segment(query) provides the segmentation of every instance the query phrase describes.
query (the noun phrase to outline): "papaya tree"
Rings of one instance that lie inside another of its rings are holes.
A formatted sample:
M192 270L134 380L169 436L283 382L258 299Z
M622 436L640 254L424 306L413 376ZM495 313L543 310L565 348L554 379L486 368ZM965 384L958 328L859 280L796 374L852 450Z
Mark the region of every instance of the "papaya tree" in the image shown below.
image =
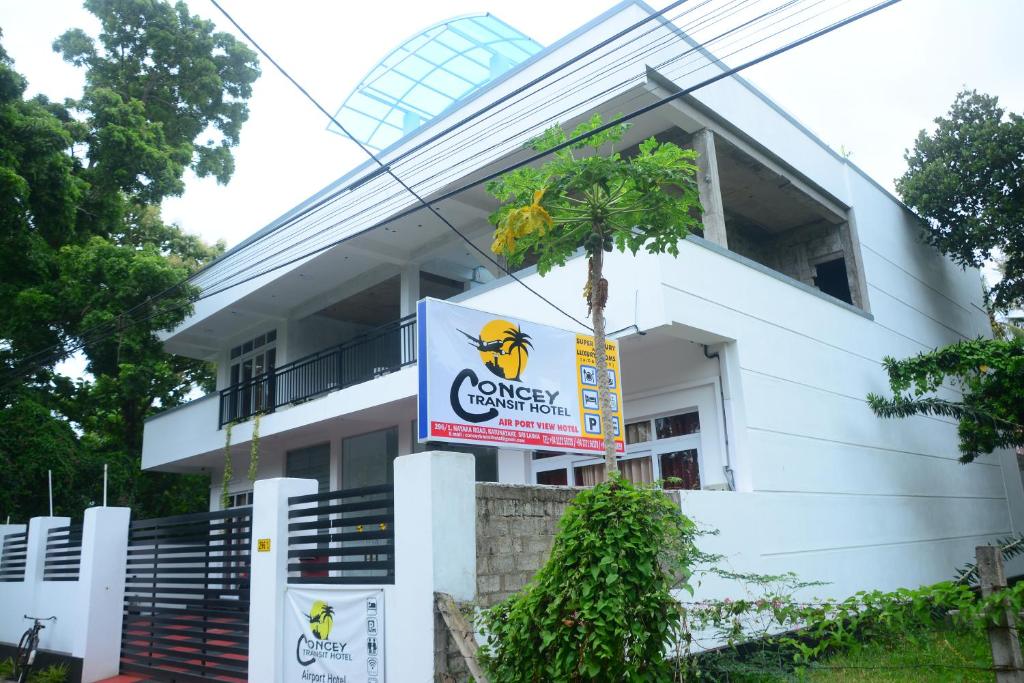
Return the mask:
M527 257L535 258L541 276L564 264L582 248L588 260L587 278L583 290L593 328L605 461L606 478L618 470L612 424L611 395L607 370L605 312L609 285L604 276L604 255L614 250L679 255L679 242L701 221L696 176L696 152L650 137L627 155L616 149L628 127L625 123L598 130L603 120L597 115L567 133L562 126L552 127L528 144L534 151L547 151L594 130L593 134L554 151L541 166L518 168L488 183L487 191L503 203L490 219L496 227L492 251L504 257L511 268L522 264Z

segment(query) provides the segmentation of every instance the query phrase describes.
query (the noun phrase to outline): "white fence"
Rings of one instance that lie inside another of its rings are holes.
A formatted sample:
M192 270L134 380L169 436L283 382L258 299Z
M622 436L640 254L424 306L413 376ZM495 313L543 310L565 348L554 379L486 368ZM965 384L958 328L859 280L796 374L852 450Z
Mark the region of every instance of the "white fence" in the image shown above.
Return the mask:
M47 623L40 637L40 648L82 659L82 681L87 683L116 675L118 670L128 525L130 512L127 508L97 508L86 509L82 531L78 574L74 580L46 580L44 576L47 554L47 542L49 529L68 526L69 518L40 517L29 522L22 580L3 580L0 585L0 641L16 645L29 623L23 616L44 617L56 616L56 622ZM24 525L0 525L0 536L24 531Z

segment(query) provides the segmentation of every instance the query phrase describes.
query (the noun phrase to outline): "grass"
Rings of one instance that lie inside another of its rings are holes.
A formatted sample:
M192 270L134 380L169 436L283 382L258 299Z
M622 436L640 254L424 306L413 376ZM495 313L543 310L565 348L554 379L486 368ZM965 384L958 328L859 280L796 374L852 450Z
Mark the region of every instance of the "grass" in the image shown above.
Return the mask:
M865 643L853 650L837 653L813 663L802 672L793 670L787 659L778 653L767 652L748 654L739 658L729 655L705 661L705 680L720 681L724 683L838 683L923 681L941 683L991 682L994 677L988 641L984 635L943 629L937 629L918 633L904 634L890 640Z
M931 630L923 633L904 635L890 641L867 643L852 651L837 654L811 666L804 680L812 682L849 683L864 681L882 682L931 681L944 683L984 681L990 683L993 679L991 651L986 636L982 634L948 630Z

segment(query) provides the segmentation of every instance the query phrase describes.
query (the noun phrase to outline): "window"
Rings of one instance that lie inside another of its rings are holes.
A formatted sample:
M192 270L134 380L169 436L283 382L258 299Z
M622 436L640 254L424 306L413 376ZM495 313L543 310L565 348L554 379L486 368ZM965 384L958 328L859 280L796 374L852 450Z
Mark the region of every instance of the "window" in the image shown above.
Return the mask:
M230 414L232 418L246 417L273 407L273 398L270 394L272 388L265 382L253 382L264 375L273 372L276 365L276 330L271 330L230 349L231 361L229 379L230 386L238 388L231 393Z
M566 454L558 451L546 451L540 450L538 451L533 451L532 456L532 460L538 460L562 456Z
M673 451L659 454L660 469L665 489L672 489L693 490L701 488L700 483L697 449L689 449L681 451Z
M619 470L624 478L634 483L650 483L654 481L652 462L649 456L619 458L618 463ZM592 486L604 480L604 462L574 467L574 473L575 486Z
M699 433L700 429L699 417L697 412L689 412L658 418L654 420L656 439L663 439Z
M253 491L248 491L228 495L228 501L227 508L234 508L241 507L253 504Z
M627 423L626 428L626 445L645 442L651 440L651 427L649 419L639 422Z
M568 486L568 475L566 469L562 468L559 469L536 472L536 483L543 485Z
M397 426L342 439L341 489L351 489L384 484L392 484L394 480L394 459L398 456L397 439Z
M626 423L626 449L636 455L632 459L628 455L619 461L623 476L635 482L663 480L665 489L701 489L699 465L700 429L699 412L691 410L654 418Z
M818 289L824 293L850 304L852 304L852 299L845 259L841 257L815 264L815 271L814 282Z
M318 482L318 492L324 492L330 490L330 447L327 443L288 451L286 455L286 469L285 476L291 478L300 478L313 479Z

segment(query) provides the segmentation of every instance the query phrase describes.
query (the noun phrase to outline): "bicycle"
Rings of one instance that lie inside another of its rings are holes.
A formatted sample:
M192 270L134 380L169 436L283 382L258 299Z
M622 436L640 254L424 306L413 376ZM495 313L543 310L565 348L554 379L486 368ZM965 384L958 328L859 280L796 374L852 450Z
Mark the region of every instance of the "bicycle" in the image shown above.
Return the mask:
M33 624L22 636L16 652L14 677L17 683L26 683L37 654L39 642L39 631L46 627L41 622L48 621L56 622L56 615L47 618L31 617L25 614L23 618L33 620Z

